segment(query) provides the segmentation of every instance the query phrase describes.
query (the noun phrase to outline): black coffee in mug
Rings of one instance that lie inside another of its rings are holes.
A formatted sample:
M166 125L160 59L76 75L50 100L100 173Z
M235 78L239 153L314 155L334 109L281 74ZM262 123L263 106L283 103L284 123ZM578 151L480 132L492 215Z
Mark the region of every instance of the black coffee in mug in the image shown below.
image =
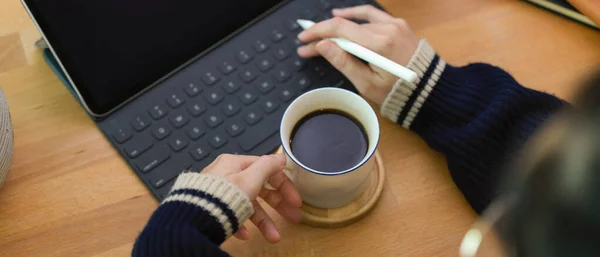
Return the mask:
M295 126L292 131L290 143L291 151L299 162L312 169L323 172L337 172L349 169L360 163L367 153L368 145L368 139L366 135L364 127L352 116L342 111L330 109L324 109L310 113L301 119Z

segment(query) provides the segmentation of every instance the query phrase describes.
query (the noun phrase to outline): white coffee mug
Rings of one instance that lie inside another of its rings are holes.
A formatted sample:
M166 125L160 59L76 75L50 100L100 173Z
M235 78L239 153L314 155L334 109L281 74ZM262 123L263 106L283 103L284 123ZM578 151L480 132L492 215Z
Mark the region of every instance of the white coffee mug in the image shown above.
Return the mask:
M379 123L375 112L367 102L360 96L350 91L336 88L322 88L307 92L294 100L288 107L283 116L280 131L282 146L287 158L287 174L294 183L304 202L317 207L326 208L337 208L348 204L361 194L369 183L371 174L375 164L374 154L378 145L380 133ZM367 135L368 147L365 157L355 166L347 170L336 172L323 172L310 168L298 161L291 150L290 141L291 134L295 126L302 118L311 113L323 109L333 109L342 111L351 115L363 126Z

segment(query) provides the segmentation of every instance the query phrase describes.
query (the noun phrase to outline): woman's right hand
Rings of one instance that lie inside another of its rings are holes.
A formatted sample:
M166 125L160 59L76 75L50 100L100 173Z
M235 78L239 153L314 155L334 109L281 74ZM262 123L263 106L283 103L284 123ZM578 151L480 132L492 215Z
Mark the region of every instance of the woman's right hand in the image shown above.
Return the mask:
M299 34L298 38L302 41L310 44L299 47L297 51L300 56L306 58L321 55L350 80L364 97L380 105L383 103L398 78L391 74L371 64L366 64L344 51L331 41L322 39L339 37L352 41L380 54L402 65L407 65L411 57L417 48L419 40L403 19L393 17L387 13L370 5L364 5L350 8L332 10L334 18L317 23L309 29ZM367 20L367 24L357 24L347 19Z

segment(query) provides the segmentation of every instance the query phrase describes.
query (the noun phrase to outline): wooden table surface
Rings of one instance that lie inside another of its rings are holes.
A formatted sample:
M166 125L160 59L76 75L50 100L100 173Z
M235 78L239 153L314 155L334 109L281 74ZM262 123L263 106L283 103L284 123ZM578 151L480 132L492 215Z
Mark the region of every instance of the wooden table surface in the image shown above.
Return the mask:
M5 91L11 110L15 136L14 160L5 185L0 191L0 256L129 256L133 241L158 203L150 194L44 62L41 52L33 44L40 36L18 0L0 0L0 87ZM456 256L458 246L464 233L476 217L449 177L443 157L430 149L419 137L381 118L382 136L380 148L387 172L387 180L379 205L368 217L348 227L336 229L320 229L285 223L280 217L274 217L284 237L279 244L270 245L253 228L251 241L228 240L223 247L235 256ZM381 0L382 4L395 16L404 17L420 36L426 37L450 64L461 65L482 60L508 69L524 86L553 93L567 100L571 100L580 80L600 62L600 33L596 31L519 1L505 0Z

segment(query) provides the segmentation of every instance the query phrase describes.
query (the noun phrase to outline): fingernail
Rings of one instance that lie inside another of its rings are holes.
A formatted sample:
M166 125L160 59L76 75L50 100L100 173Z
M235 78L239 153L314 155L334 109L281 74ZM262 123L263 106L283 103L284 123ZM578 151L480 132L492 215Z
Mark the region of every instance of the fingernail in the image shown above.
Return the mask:
M282 154L274 154L274 156L278 159L279 159L280 162L282 166L285 166L286 162L286 157Z
M334 8L333 10L332 8L332 13L340 12L342 10L338 8Z
M306 36L306 32L304 31L303 31L299 33L297 37L298 39L302 40L302 38Z
M261 230L266 231L267 235L265 235L267 238L271 243L275 243L280 241L281 236L276 228L273 223L269 222L263 222L261 225L263 229Z
M307 47L305 46L299 46L297 49L297 54L300 56L302 56L304 51L306 50L303 50Z
M240 230L242 235L246 240L249 239L250 235L248 230L247 229L244 229Z

